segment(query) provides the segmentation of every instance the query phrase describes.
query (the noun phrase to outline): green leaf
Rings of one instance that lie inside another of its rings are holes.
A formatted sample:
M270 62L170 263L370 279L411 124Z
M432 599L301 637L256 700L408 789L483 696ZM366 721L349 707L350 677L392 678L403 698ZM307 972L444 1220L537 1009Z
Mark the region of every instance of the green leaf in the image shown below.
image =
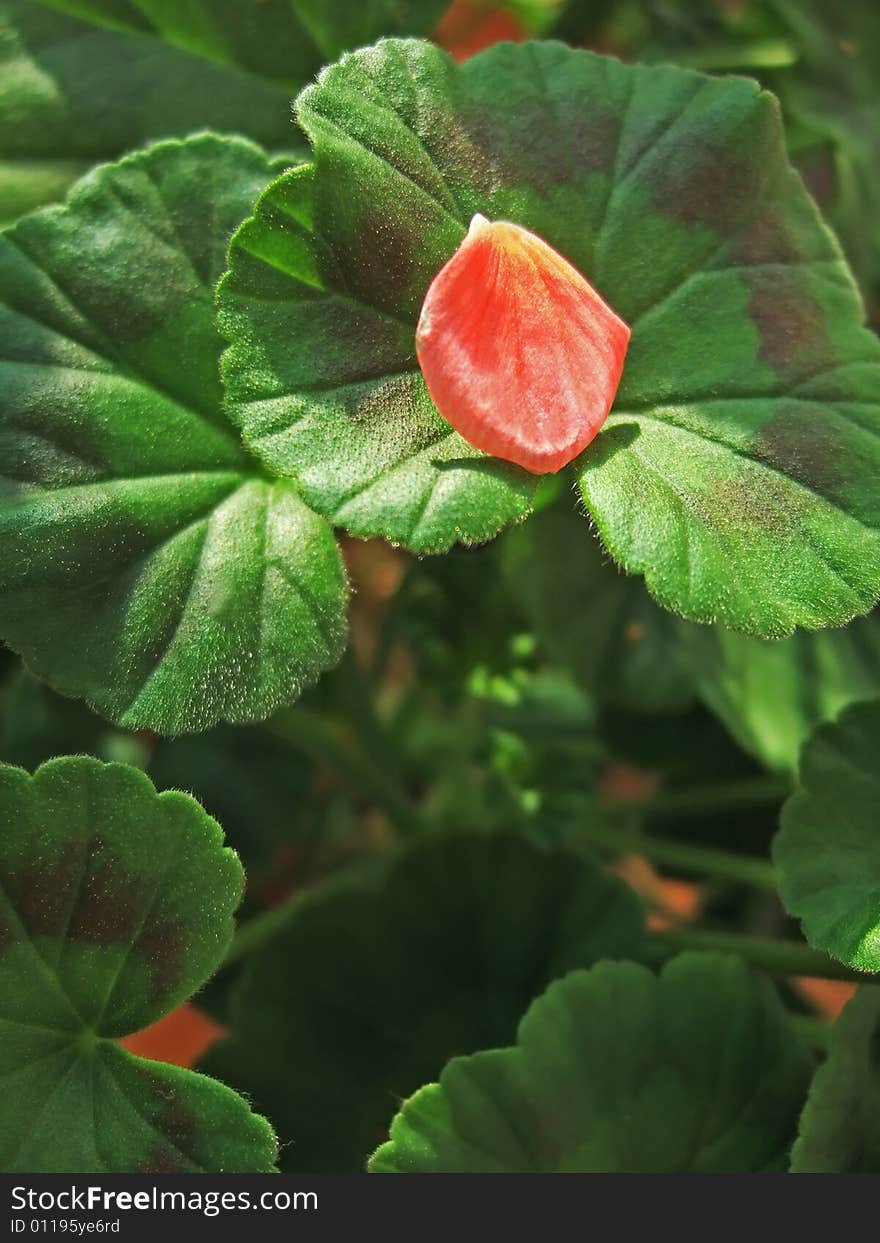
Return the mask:
M113 1041L156 1020L190 994L218 964L229 942L244 877L234 853L223 847L221 829L192 798L176 791L159 795L144 774L122 765L68 757L45 763L33 777L21 769L0 765L0 1083L0 1167L7 1172L136 1172L259 1171L272 1169L276 1149L271 1129L231 1090L201 1075L137 1058L120 1049Z
M437 1083L423 1088L406 1102L392 1125L390 1141L370 1161L370 1171L389 1173L765 1172L784 1168L810 1072L812 1060L794 1032L769 982L754 978L740 960L713 955L684 954L667 965L659 977L633 963L602 963L556 982L530 1009L520 1025L517 1045L450 1061Z
M574 469L605 546L628 571L642 574L660 603L697 621L715 620L766 637L846 622L871 607L880 592L878 388L880 344L862 325L862 307L839 249L786 158L778 107L752 83L664 67L629 66L554 43L497 46L459 66L430 44L390 40L344 58L298 97L296 114L313 147L315 166L276 182L237 238L220 300L222 328L233 344L224 364L232 407L248 442L277 472L297 478L310 504L356 534L382 534L420 552L486 538L527 509L528 481L512 467L468 451L428 401L414 355L413 330L427 286L461 241L473 213L511 220L539 234L576 266L634 329L617 402L603 431Z
M645 712L682 708L694 698L694 680L682 640L683 624L657 607L648 595L641 580L618 572L577 511L549 508L503 538L502 551L509 589L521 604L548 656L570 671L599 699Z
M1 0L0 5L0 223L8 223L36 206L62 197L69 184L97 162L110 160L150 140L183 135L206 127L243 133L270 147L287 149L299 143L289 115L289 90L233 67L222 67L153 39L102 30L43 8L32 0ZM320 66L318 61L295 82L298 87Z
M167 0L39 0L43 4L109 28L150 35L223 64L232 64L285 85L299 86L315 74L320 67L349 48L368 43L381 34L427 33L447 8L448 0L337 0L330 6L323 0L262 0L257 4L242 4L240 0L190 0L185 4L169 4Z
M291 483L265 478L244 452L223 411L211 290L222 266L225 241L271 173L265 155L244 140L206 136L164 143L93 173L78 186L66 207L35 213L0 238L0 375L5 396L0 421L3 468L0 491L0 632L40 676L124 726L173 733L264 717L339 659L344 641L345 578L331 529L305 505Z
M595 4L594 0L579 0L569 5L555 33L574 44L613 47L622 60L685 65L715 72L732 71L747 73L778 95L782 104L789 152L827 219L831 222L866 293L876 298L880 290L880 181L877 172L880 149L876 84L880 67L880 15L872 0L837 6L818 0L801 0L796 4L771 0L750 0L733 8L698 0L670 5Z
M796 771L800 747L818 723L834 718L849 702L880 693L880 617L876 613L854 621L844 629L813 634L799 632L789 638L767 643L720 628L691 628L687 633L701 697L724 723L738 743L773 770Z
M804 933L811 944L854 968L867 971L880 971L880 840L876 831L880 820L880 782L876 766L880 742L880 699L847 708L836 723L821 725L802 748L799 788L784 805L773 854L780 873L780 892L787 911L802 921Z
M833 226L863 290L869 312L876 316L880 302L880 111L874 85L864 100L830 92L822 71L809 81L790 86L782 100L787 116L787 138L793 160L828 221Z
M396 1102L439 1071L450 1056L510 1041L525 1006L556 976L601 958L635 952L641 940L641 914L633 892L591 863L564 852L544 853L511 836L485 838L452 837L419 845L369 884L348 884L301 900L283 931L250 963L233 1006L232 1038L211 1050L205 1066L261 1103L271 1103L271 1115L285 1143L284 1159L291 1170L357 1170L386 1131Z
M828 1057L816 1072L801 1119L798 1138L793 1148L791 1173L847 1173L880 1171L880 1079L877 1062L877 1049L880 1036L880 992L873 986L863 986L848 1004L833 1027Z

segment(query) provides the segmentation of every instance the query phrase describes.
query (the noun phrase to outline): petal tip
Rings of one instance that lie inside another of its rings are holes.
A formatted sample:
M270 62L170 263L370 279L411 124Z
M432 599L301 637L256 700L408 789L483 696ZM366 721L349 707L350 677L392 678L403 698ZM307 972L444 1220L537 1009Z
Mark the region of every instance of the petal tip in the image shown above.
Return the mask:
M468 236L471 237L476 235L486 229L491 227L491 223L485 216L480 213L475 213L471 219L468 231Z

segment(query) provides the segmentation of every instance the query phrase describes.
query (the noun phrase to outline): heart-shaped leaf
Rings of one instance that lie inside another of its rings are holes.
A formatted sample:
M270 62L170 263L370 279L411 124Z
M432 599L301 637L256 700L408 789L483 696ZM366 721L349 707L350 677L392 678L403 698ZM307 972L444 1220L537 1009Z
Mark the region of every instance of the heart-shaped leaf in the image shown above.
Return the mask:
M369 1162L372 1172L397 1173L757 1172L784 1169L812 1065L768 981L755 979L740 960L713 955L684 954L667 965L658 977L634 963L602 963L556 982L532 1006L520 1025L517 1045L450 1061L437 1082L421 1089L405 1105L392 1124L390 1141Z
M428 285L461 243L473 214L508 220L539 235L580 271L633 332L616 404L603 430L578 461L575 473L608 550L671 610L767 637L840 623L871 607L880 592L880 539L875 481L880 462L880 344L862 325L862 308L841 252L786 158L778 107L752 83L664 67L628 66L554 43L499 46L459 66L430 44L390 40L342 59L299 97L296 114L314 149L315 169L277 182L237 238L220 301L222 328L233 343L224 367L233 409L248 442L276 471L296 477L311 505L357 534L381 534L421 552L481 540L526 511L530 491L521 475L468 447L432 407L416 363L413 332Z
M0 1168L8 1172L174 1172L271 1170L276 1150L271 1128L231 1090L201 1075L131 1056L113 1041L152 1022L188 996L218 964L232 935L232 915L240 899L243 875L234 853L223 847L221 829L190 796L177 792L158 795L149 780L135 769L81 757L48 761L33 777L20 769L0 765Z
M38 674L121 724L172 733L266 716L338 659L343 646L346 584L330 526L305 506L293 484L263 477L223 415L211 289L222 266L225 241L272 172L265 155L244 140L203 136L182 142L163 143L98 171L80 184L65 207L37 212L0 238L0 366L4 395L0 426L3 463L0 487L0 631Z
M880 1036L880 993L875 986L863 986L847 1005L833 1028L828 1057L816 1072L800 1122L799 1135L792 1152L791 1173L833 1173L880 1172L880 1081L876 1053Z
M566 852L544 853L515 837L454 837L418 845L371 885L349 885L302 900L279 935L249 964L233 1005L232 1038L211 1050L205 1067L254 1098L259 1108L271 1101L271 1115L285 1142L283 1161L290 1169L357 1170L386 1131L397 1101L439 1072L449 1056L509 1042L524 1009L552 978L601 958L635 953L641 939L641 912L632 891L594 865Z
M788 913L801 919L804 933L810 943L858 970L880 971L880 779L876 762L880 748L880 699L847 708L836 723L821 725L802 748L799 787L784 806L773 854L780 873L780 892Z

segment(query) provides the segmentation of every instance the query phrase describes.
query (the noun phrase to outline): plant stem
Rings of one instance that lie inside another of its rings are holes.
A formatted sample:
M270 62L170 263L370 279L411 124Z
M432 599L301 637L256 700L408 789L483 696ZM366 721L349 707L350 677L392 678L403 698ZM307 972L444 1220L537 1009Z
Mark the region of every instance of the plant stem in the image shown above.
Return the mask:
M293 746L332 768L354 789L363 794L384 810L397 829L404 834L417 833L422 826L419 811L403 791L395 777L377 763L376 755L367 756L348 740L339 729L320 716L299 706L282 710L266 722L266 728Z
M579 831L578 839L598 849L619 854L635 853L669 866L720 877L741 883L772 889L776 889L777 879L775 870L769 861L710 848L704 848L656 837L624 828L617 829L601 824L595 824Z
M643 801L620 806L630 806L644 815L658 816L695 815L741 807L772 804L783 801L791 792L791 783L787 778L770 775L669 791Z
M663 959L683 950L698 950L737 954L758 968L779 976L802 976L862 983L880 983L880 975L857 972L834 960L824 953L801 943L755 937L749 934L675 929L649 935L648 944Z

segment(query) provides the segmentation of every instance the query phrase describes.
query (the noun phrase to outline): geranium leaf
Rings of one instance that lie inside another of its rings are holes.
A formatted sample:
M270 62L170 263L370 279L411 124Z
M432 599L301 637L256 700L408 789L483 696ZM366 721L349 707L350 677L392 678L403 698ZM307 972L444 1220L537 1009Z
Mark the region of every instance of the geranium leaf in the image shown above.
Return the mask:
M814 633L799 632L780 641L762 641L721 628L690 627L685 631L699 694L739 743L769 767L781 771L796 771L801 746L820 721L833 719L849 702L880 693L880 617L874 612L869 617L856 619L845 628Z
M0 371L5 396L0 418L3 470L0 486L0 632L39 675L123 725L171 733L266 716L339 658L344 641L345 580L332 530L302 502L294 485L264 478L242 449L222 410L211 288L223 264L224 242L271 174L261 151L243 140L203 136L183 142L164 143L97 171L78 186L66 207L35 213L0 238Z
M877 757L880 746L880 699L847 708L836 723L820 725L805 745L801 755L799 788L784 805L773 854L780 873L780 891L787 911L802 920L804 933L810 943L858 970L880 971L880 840L876 831L880 820L880 784L877 773Z
M157 40L102 29L49 10L32 0L1 0L0 5L0 223L10 222L38 205L63 197L68 186L97 162L111 160L150 140L183 135L205 128L242 133L274 149L288 150L303 145L289 117L289 91L279 84L261 80L234 66L221 66ZM319 60L295 82L298 87L319 66Z
M415 360L413 337L422 300L434 276L460 245L473 214L512 221L537 234L573 264L633 330L617 401L605 428L578 461L575 474L607 548L628 570L642 574L661 604L696 620L715 620L765 637L841 623L868 609L880 593L880 538L874 481L880 461L877 396L880 344L862 325L862 307L839 248L787 160L777 105L752 83L666 67L633 67L555 44L501 45L457 67L441 50L417 41L390 40L344 58L299 96L296 113L314 151L314 172L292 175L272 188L236 243L220 300L222 328L232 343L225 370L233 409L247 440L274 470L296 477L312 505L357 534L380 534L420 551L486 538L527 508L525 482L501 463L467 450L430 403ZM492 471L499 491L485 497Z
M880 992L873 986L863 986L850 1001L833 1027L828 1057L816 1072L800 1122L799 1135L792 1152L791 1173L847 1173L880 1171L880 1084L876 1054L880 1029Z
M755 979L740 960L713 955L685 954L669 963L658 977L634 963L602 963L553 983L522 1019L516 1047L487 1051L449 1062L437 1083L424 1087L406 1102L392 1125L390 1142L379 1149L369 1164L373 1172L397 1173L756 1172L784 1169L812 1064L768 982Z
M405 855L371 885L350 885L303 900L279 935L249 964L233 1005L232 1037L209 1053L205 1067L261 1103L271 1101L271 1115L286 1144L285 1159L292 1169L358 1169L386 1130L397 1101L438 1073L449 1056L510 1041L523 1010L548 981L576 966L637 951L642 936L641 913L632 891L588 862L564 852L542 852L515 837L458 837L422 844Z
M172 1172L271 1170L276 1150L271 1128L231 1090L203 1076L129 1055L113 1041L154 1021L196 989L219 962L232 935L232 915L240 900L243 878L238 858L223 846L221 829L191 797L178 792L159 795L139 770L81 757L50 760L33 775L3 764L0 769L0 1166L6 1172Z

